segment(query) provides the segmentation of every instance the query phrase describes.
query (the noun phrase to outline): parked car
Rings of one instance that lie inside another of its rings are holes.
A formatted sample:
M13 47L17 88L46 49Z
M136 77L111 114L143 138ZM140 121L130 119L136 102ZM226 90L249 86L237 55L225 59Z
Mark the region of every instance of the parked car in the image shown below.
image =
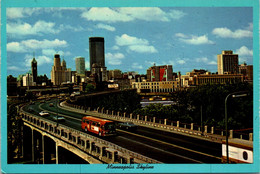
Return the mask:
M54 104L52 103L49 104L50 107L54 107Z
M61 122L66 120L65 119L63 116L52 116L52 119L55 121Z
M118 128L122 129L131 130L136 130L138 126L136 125L132 122L120 122L122 123L118 123Z
M39 114L39 115L44 116L48 116L49 114L49 113L45 111L41 111Z

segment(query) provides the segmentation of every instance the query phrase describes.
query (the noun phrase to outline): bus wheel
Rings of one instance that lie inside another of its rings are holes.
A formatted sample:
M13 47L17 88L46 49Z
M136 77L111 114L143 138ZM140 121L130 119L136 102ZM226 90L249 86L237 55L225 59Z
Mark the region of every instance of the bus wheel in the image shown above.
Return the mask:
M88 132L87 127L85 127L85 132Z

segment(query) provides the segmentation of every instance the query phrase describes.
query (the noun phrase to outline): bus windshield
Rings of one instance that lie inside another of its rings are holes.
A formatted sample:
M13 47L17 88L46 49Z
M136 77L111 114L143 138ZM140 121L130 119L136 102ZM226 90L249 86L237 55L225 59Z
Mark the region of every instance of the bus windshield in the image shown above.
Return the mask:
M113 123L105 123L104 128L106 130L115 130L116 128L115 124Z

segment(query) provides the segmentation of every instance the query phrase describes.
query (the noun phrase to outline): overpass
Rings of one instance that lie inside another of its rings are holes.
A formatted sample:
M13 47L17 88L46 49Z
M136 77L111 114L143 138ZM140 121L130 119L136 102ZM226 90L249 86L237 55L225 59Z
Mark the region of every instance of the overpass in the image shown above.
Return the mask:
M31 157L33 162L37 162L39 155L42 164L48 163L52 163L51 161L55 161L54 163L59 164L60 160L59 159L60 154L59 153L61 147L75 154L88 163L92 164L113 163L159 163L161 162L121 147L115 144L97 137L61 124L58 124L55 122L33 114L27 112L23 110L22 106L18 112L22 119L24 123L24 129L29 128L26 133L32 140L25 139L24 141L31 141ZM46 148L46 143L53 144L52 149ZM22 153L25 153L25 147L23 147ZM35 140L36 135L38 135L38 139Z

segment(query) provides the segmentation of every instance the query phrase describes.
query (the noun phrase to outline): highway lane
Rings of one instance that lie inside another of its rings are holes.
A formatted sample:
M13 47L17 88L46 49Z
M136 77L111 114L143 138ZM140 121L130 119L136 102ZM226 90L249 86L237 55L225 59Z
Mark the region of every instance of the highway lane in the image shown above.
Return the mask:
M139 127L139 129L134 133L118 130L118 136L108 137L102 137L111 142L128 149L163 162L166 163L220 163L221 151L221 145L216 143L200 140L193 138L167 132L160 131L143 127ZM55 116L57 111L59 115L66 117L66 121L61 124L72 127L76 129L81 130L80 119L86 114L82 114L68 111L58 108L54 107L49 107L49 103L51 102L55 104L55 101L49 101L46 103L38 103L28 106L33 109L34 113L40 112L42 110L47 110L50 112L50 116ZM213 157L215 156L220 158Z

